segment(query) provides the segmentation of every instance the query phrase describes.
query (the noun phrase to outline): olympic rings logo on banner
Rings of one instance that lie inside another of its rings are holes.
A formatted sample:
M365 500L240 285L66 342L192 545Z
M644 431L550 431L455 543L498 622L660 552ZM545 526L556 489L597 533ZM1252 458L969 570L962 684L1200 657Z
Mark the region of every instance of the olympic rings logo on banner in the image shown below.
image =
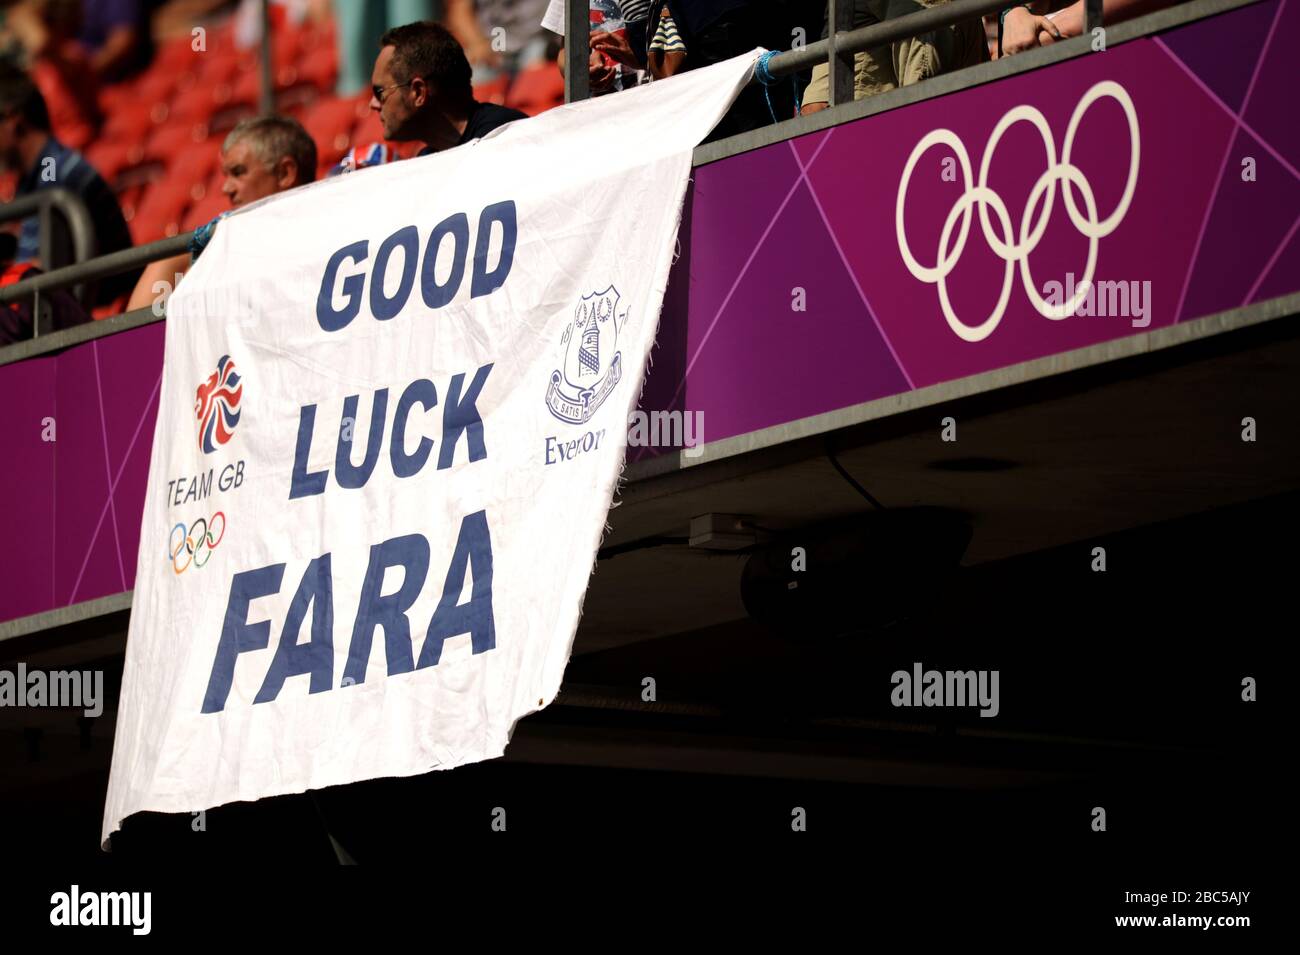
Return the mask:
M185 572L191 564L196 567L203 567L211 557L211 551L216 548L224 537L226 526L226 519L223 512L218 511L213 514L211 521L201 518L187 529L185 524L179 523L174 526L169 535L168 559L172 562L175 574L179 575ZM213 535L220 521L220 533Z
M1135 108L1127 90L1112 80L1096 83L1083 95L1068 123L1059 164L1051 130L1041 111L1024 104L1007 112L994 127L981 160L977 185L973 185L970 157L958 136L948 129L935 129L917 143L904 168L896 202L896 226L899 249L911 275L928 284L937 284L941 309L952 331L967 342L979 342L990 335L1001 320L1010 297L1014 268L1018 262L1023 289L1038 313L1055 321L1072 315L1088 294L1094 274L1099 240L1114 231L1127 213L1135 192L1140 158L1139 128ZM1125 112L1130 140L1130 162L1124 191L1115 209L1104 219L1098 219L1095 196L1081 170L1069 161L1080 122L1090 106L1103 96L1113 98ZM965 191L951 209L942 227L935 266L923 266L912 254L905 235L904 214L908 185L919 158L935 145L946 145L955 153L962 170ZM1029 257L1042 239L1052 212L1057 180L1061 180L1066 210L1075 228L1089 240L1085 274L1070 299L1054 306L1039 295L1030 271ZM978 325L970 326L961 321L951 308L946 281L964 250L969 231L972 206L978 206L982 232L988 245L1006 264L1000 296L990 315ZM1019 238L1014 244L1010 215L1001 197L987 186L990 161L1003 134L1015 123L1024 121L1037 128L1046 149L1047 167L1032 188L1020 221ZM1071 185L1077 188L1087 212L1086 218L1079 212ZM988 212L991 207L997 218L1001 237L992 229ZM954 246L949 246L958 217L962 219ZM1041 200L1042 210L1036 221L1033 214Z

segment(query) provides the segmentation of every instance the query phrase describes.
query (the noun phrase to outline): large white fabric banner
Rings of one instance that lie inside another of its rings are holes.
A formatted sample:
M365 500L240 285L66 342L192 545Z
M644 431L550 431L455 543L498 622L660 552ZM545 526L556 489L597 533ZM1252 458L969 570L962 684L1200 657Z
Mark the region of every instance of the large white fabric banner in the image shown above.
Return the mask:
M104 841L137 811L184 812L377 777L414 775L502 755L518 719L547 705L558 692L624 455L629 417L639 396L672 260L693 148L721 118L752 70L757 53L646 87L553 110L444 153L366 170L284 193L228 217L169 303L164 368L104 823Z

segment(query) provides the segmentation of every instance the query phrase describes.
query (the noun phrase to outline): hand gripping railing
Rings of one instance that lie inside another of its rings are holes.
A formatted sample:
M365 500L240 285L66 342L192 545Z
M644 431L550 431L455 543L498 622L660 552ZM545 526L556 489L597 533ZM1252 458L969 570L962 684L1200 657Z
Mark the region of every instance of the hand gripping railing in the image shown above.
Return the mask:
M870 48L893 43L991 13L996 13L1014 4L1009 0L957 0L852 31L853 0L828 0L828 23L832 25L827 39L808 44L801 49L780 53L769 62L768 69L773 76L785 76L829 61L831 106L853 100L854 54ZM1085 0L1087 34L1102 24L1102 0Z
M990 13L995 13L1013 4L1013 0L957 0L852 31L853 0L827 0L827 21L831 26L828 38L776 55L768 64L768 71L775 77L786 76L829 61L831 106L853 100L854 53L896 42ZM589 44L588 0L566 0L566 102L589 96L587 73L587 55ZM1087 34L1102 23L1102 0L1086 0ZM753 15L762 16L761 9Z

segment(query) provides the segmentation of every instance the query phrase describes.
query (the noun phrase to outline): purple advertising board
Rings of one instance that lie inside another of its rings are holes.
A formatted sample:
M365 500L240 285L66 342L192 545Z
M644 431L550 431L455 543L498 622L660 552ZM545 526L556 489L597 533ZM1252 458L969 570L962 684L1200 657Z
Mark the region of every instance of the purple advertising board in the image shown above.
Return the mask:
M642 408L698 412L710 442L1290 294L1300 288L1300 130L1287 103L1296 85L1280 38L1300 33L1300 3L1269 0L1037 70L857 120L698 168ZM160 323L75 346L60 354L0 366L0 440L7 453L0 488L8 508L0 530L0 552L5 554L0 621L131 589L162 362L164 326Z

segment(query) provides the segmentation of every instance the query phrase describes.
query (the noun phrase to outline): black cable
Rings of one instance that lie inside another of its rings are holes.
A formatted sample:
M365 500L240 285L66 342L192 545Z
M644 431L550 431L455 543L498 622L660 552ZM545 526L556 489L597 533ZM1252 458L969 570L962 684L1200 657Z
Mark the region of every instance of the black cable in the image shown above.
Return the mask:
M882 510L886 509L857 481L849 474L836 457L831 443L828 439L825 446L827 456L832 464L843 478L869 502L876 510Z

